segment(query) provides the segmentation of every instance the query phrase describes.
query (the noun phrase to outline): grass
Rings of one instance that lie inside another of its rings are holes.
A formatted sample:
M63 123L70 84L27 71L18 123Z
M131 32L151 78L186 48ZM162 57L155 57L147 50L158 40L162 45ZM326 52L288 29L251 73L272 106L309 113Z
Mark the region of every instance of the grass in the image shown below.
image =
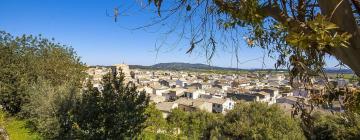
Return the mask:
M42 139L38 133L32 132L31 131L29 128L26 128L26 121L24 120L20 120L16 118L12 117L9 117L4 113L0 111L0 125L5 127L6 130L9 136L10 140L40 140Z

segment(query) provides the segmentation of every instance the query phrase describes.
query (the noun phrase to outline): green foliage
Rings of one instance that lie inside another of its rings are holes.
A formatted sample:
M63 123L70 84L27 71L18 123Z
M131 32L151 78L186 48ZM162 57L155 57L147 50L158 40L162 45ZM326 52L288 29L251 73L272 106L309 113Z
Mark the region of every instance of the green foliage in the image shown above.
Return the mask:
M236 107L225 116L224 129L224 133L231 138L240 139L305 139L304 135L300 127L298 122L285 113L276 106L269 106L265 104L261 103L239 103Z
M162 112L159 110L157 110L155 104L150 104L146 109L145 113L147 117L146 121L145 122L145 127L146 125L145 131L147 131L155 133L159 131L165 130L167 126L166 121L163 117Z
M177 128L181 130L186 130L187 125L186 121L188 117L189 113L179 109L173 109L169 117L167 118L170 128L174 128L177 129ZM176 133L177 130L172 130L175 131L174 133Z
M28 102L30 96L27 92L27 88L31 86L33 83L37 83L39 79L48 80L51 85L60 85L66 81L72 81L79 85L84 75L83 76L84 65L81 63L79 58L73 50L74 49L56 43L52 40L45 39L40 36L37 37L24 35L20 37L14 37L7 33L0 31L0 64L2 67L0 70L0 103L6 111L13 115L21 111L22 105Z
M69 105L76 97L79 92L77 87L73 84L69 83L65 83L60 86L53 86L47 81L41 80L36 84L35 84L28 89L28 93L32 96L29 97L29 103L25 104L21 113L21 115L29 121L29 126L34 130L40 133L44 138L51 139L55 139L63 137L68 132L64 131L70 128L66 126L67 122L68 114L71 108L74 108L74 105Z
M187 134L189 139L208 139L212 137L216 137L221 138L221 135L219 131L220 129L219 125L223 124L223 115L221 114L215 114L206 112L198 111L197 112L193 112L189 114L187 130L188 130Z
M146 122L147 126L138 139L208 139L221 138L221 126L223 118L223 114L216 114L200 111L188 112L178 109L174 109L171 114L166 120L162 118L162 115L160 111L150 106L151 107L147 109L152 112L147 121Z
M348 47L349 45L348 39L349 40L351 36L351 35L347 33L338 34L338 33L333 34L332 32L334 29L338 29L337 25L328 21L324 16L318 15L315 19L308 22L306 22L306 27L307 26L313 31L311 32L293 32L289 30L289 34L287 35L286 40L288 43L290 45L298 47L302 49L309 49L309 47L317 47L314 49L321 50L328 49L328 47Z
M153 139L165 139L163 140L175 138L177 137L168 132L169 127L166 120L164 119L161 111L157 109L156 108L155 104L150 104L146 109L145 113L147 117L147 118L144 124L145 126L145 128L138 137L138 139L152 140Z
M256 26L260 25L264 17L259 14L259 9L261 5L259 1L257 0L242 0L234 2L230 1L223 5L222 6L221 2L215 0L215 4L219 5L219 13L225 13L230 15L231 19L230 21L226 22L223 24L224 28L234 28L236 25L245 26L249 25ZM233 9L228 7L237 7L237 9Z
M343 107L344 111L345 109L347 114L351 113L355 113L360 114L360 90L355 90L351 91L351 90L346 91L342 90L338 90L340 91L336 91L328 95L327 98L329 100L333 100L339 98L339 96L341 96L345 97L343 103Z
M358 49L356 49L359 43L357 27L359 22L353 17L359 17L352 8L356 7L355 2L335 0L328 2L325 0L261 0L199 0L195 1L181 0L174 2L167 2L160 0L149 0L148 2L154 4L160 14L160 8L163 8L162 13L167 14L166 18L157 21L163 25L167 19L171 25L172 18L170 16L182 15L174 18L179 22L184 24L183 33L188 32L190 45L188 53L192 52L195 47L201 46L204 50L207 59L211 59L214 53L219 47L232 48L237 51L240 46L237 44L245 40L250 47L259 47L265 49L270 57L277 59L275 66L277 68L288 68L290 73L291 78L297 77L304 82L308 81L315 76L322 76L324 79L325 55L335 56L342 64L346 64L359 76L360 67L358 62L353 60L357 59Z
M339 139L360 139L360 117L358 114L350 113L345 114L345 113L341 114L327 115L317 113L313 115L315 116L314 130L315 138L318 139L332 140Z
M167 126L167 130L162 127L161 131L147 131L142 134L142 138L153 139L305 139L305 137L298 121L285 114L281 109L276 106L271 106L261 103L241 103L236 106L236 108L225 115L211 113L200 111L188 112L178 109L174 109L168 117L164 126ZM153 108L152 111L161 116L158 111ZM162 122L163 125L163 121L155 121L158 122Z
M189 139L209 139L215 137L220 138L221 136L221 131L220 133L221 125L223 120L223 116L222 114L218 114L210 113L202 111L186 112L179 109L174 109L171 114L167 119L170 130L168 131L172 131L172 134L176 134L179 132L181 133L177 135L178 138Z
M82 97L78 104L74 114L74 125L77 133L79 133L79 137L86 139L108 139L129 138L133 138L138 135L145 128L144 124L146 120L146 109L148 106L149 99L144 92L137 92L135 86L130 83L125 85L123 72L119 77L108 75L103 77L103 90L99 91L97 88L93 88L91 84L88 84L87 89L82 93Z

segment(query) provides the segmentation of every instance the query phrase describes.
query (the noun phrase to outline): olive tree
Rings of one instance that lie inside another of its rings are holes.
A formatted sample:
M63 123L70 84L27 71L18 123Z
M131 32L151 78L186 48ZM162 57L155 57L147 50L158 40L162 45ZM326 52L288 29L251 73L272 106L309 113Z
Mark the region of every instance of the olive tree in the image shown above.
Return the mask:
M271 54L275 54L277 59L276 67L287 66L291 71L290 75L305 79L308 75L312 76L322 74L325 63L325 55L334 56L340 63L348 66L359 77L360 71L359 53L360 39L358 27L359 26L358 19L360 12L360 2L357 0L254 0L179 0L175 1L149 0L149 5L154 4L161 19L143 27L147 27L157 23L166 22L171 23L171 21L165 20L177 15L176 25L179 25L181 18L184 25L181 30L189 33L190 43L190 47L188 53L192 52L194 48L201 46L208 51L207 55L210 59L219 46L230 45L238 45L239 40L245 39L249 46L257 46L268 50Z

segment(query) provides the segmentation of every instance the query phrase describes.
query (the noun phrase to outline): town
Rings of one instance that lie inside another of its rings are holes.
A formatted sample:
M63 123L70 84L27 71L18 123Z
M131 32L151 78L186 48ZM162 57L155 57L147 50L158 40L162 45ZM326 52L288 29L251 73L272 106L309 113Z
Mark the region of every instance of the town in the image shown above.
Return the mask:
M360 140L360 0L167 0L117 0L111 1L95 0L87 1L59 0L2 0L0 6L0 140L170 140L306 140Z
M187 111L201 110L209 112L226 114L230 110L232 110L237 102L263 102L269 105L276 104L280 106L285 112L290 114L294 104L303 99L307 105L310 96L318 95L322 95L326 93L325 83L324 79L313 79L312 83L315 85L311 88L307 88L299 86L296 89L291 86L287 72L279 72L267 73L251 72L239 74L219 74L184 71L157 70L135 69L129 69L129 66L125 64L117 64L112 66L89 66L87 72L90 76L91 81L95 87L102 89L101 80L104 75L110 73L117 73L121 71L125 76L125 81L133 83L137 86L138 91L144 91L150 97L150 101L156 104L156 108L162 112L165 119L171 113L172 109L178 108ZM343 78L329 79L327 80L340 90L356 90L360 86L356 83L352 83ZM339 97L339 100L334 101L331 106L324 106L316 108L318 111L327 112L332 111L343 112L343 103L344 97Z

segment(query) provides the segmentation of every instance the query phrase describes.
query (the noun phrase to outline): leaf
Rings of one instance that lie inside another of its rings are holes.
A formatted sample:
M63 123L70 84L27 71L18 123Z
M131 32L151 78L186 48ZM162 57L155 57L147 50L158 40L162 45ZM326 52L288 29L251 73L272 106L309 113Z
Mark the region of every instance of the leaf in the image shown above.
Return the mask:
M185 53L191 53L195 47L196 44L200 43L203 39L203 38L199 40L194 42L194 39L192 40L190 44L191 46L187 52Z
M191 43L191 47L189 49L186 53L191 53L192 51L195 47L195 43Z
M187 5L186 10L189 11L191 10L191 6L189 5Z
M325 29L328 30L337 29L338 28L336 24L330 22L326 25Z
M164 0L154 0L154 3L157 8L158 14L160 17L161 15L161 10L160 12L162 1Z
M352 36L351 34L346 33L342 33L341 36L346 40L350 39Z

